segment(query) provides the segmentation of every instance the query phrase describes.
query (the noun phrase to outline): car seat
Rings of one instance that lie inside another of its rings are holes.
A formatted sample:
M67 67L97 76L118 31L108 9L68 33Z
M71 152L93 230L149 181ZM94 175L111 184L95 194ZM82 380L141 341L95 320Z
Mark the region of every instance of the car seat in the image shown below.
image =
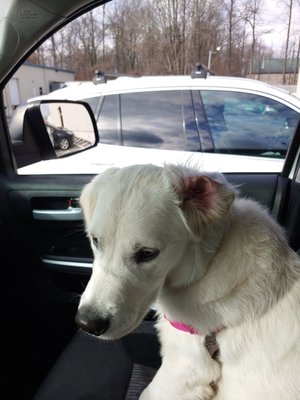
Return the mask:
M134 332L119 340L111 341L105 341L79 330L64 350L46 377L35 395L33 400L137 400L145 387L149 384L160 365L159 345L152 321L144 321Z

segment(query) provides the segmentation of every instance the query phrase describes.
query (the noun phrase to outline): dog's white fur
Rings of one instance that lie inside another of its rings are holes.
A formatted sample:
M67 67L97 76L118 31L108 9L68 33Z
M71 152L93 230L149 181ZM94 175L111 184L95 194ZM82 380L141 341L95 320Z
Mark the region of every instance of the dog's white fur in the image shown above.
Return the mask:
M110 326L103 339L115 339L129 333L141 322L151 304L155 303L160 316L157 326L161 342L163 362L152 382L141 395L142 400L295 400L300 399L300 263L297 255L290 248L280 227L262 207L252 200L239 198L234 189L221 174L207 174L192 168L170 165L159 167L148 165L139 165L118 169L110 169L95 178L84 189L81 196L88 236L98 239L97 246L91 241L95 257L92 276L81 298L80 307L88 307L98 316L110 319ZM204 345L204 335L194 335L175 329L164 316L199 329L206 335L221 327L227 328L216 334L221 354L217 360L212 359ZM154 258L144 262L137 259L140 248L160 251Z

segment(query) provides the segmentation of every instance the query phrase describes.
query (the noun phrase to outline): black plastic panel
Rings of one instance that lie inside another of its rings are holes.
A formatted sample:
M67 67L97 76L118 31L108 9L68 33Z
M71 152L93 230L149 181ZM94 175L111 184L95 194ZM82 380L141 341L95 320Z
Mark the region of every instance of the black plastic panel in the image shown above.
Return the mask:
M283 224L286 230L291 247L296 251L300 249L300 201L300 183L292 182L290 189L290 193L288 202L285 208L286 212Z

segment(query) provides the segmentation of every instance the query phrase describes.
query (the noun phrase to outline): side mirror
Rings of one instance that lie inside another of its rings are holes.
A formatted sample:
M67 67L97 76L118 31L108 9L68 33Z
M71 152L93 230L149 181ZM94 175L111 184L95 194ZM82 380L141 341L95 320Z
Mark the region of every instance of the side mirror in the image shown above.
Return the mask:
M43 160L56 159L54 158L63 157L86 150L97 145L99 139L97 127L92 110L87 103L63 100L58 101L52 100L43 100L43 101L18 107L13 114L9 127L12 144L18 168Z

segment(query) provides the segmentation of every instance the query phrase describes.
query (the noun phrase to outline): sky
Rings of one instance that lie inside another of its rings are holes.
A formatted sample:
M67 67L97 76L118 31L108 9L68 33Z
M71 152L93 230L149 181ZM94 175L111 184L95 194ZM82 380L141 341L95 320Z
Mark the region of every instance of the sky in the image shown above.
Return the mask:
M263 42L269 47L271 47L277 56L283 55L285 47L287 33L288 19L288 7L284 4L290 2L290 0L262 0L262 8L263 22L259 28L261 32L268 31L272 32L263 35L262 38ZM297 46L299 41L300 33L300 0L297 5L297 0L294 0L291 28L290 41L292 44L293 39L297 37Z

